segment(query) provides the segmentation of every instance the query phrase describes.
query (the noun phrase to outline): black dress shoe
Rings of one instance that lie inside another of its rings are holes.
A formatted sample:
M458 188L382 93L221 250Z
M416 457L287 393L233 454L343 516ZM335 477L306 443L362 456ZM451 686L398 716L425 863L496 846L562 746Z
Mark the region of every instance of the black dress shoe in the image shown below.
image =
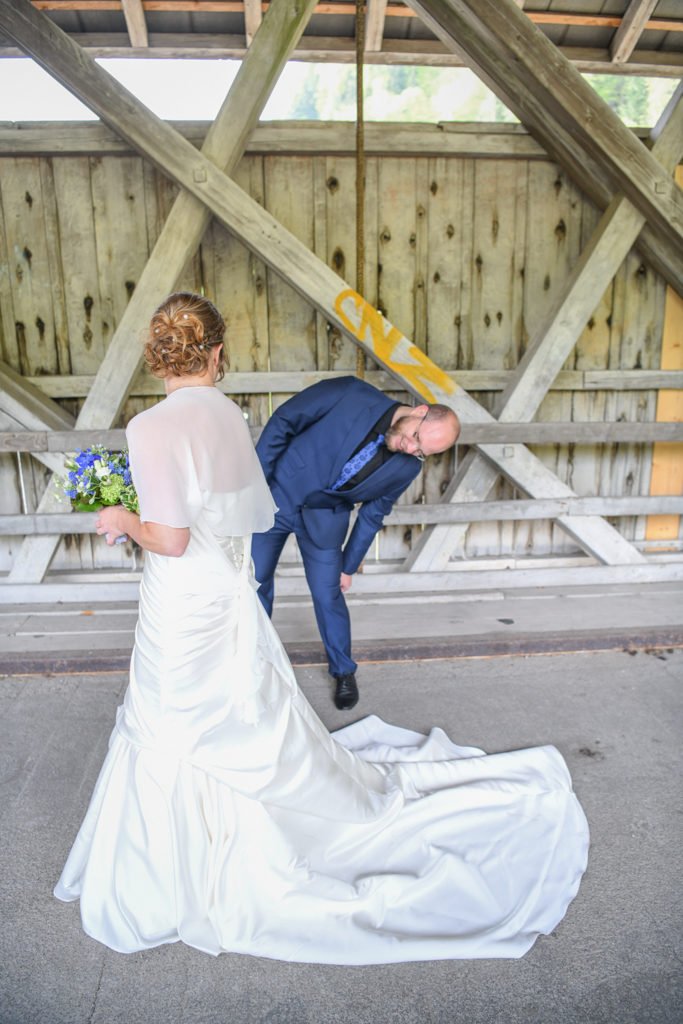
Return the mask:
M335 676L336 684L336 688L334 698L334 703L339 710L349 710L355 706L359 699L359 693L354 673L350 673L343 675Z

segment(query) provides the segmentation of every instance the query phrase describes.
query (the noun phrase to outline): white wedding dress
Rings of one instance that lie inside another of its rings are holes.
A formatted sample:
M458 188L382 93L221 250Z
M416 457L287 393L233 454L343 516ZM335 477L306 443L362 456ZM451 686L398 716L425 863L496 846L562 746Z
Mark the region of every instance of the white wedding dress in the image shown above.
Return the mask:
M585 870L589 831L561 754L551 746L486 756L478 749L457 746L437 727L427 737L368 717L330 735L302 695L278 637L261 606L250 571L249 534L272 523L272 504L240 410L215 389L186 387L134 419L129 428L131 461L144 519L192 528L189 548L180 559L146 553L130 681L90 805L55 892L62 901L79 899L85 932L115 950L129 952L180 940L205 952L235 951L284 960L336 964L367 964L447 958L518 957L562 919Z

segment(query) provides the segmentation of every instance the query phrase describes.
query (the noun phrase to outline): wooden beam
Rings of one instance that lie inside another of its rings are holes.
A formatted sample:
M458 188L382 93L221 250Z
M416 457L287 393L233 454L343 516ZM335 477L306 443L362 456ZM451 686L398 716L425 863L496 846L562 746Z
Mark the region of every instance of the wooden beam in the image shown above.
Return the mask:
M496 422L470 423L463 426L459 441L461 445L476 445L484 443L520 443L540 445L557 444L576 444L592 446L606 444L619 444L674 443L683 442L683 422L677 421L671 422L578 422ZM125 446L125 431L121 429L101 430L29 430L0 430L0 452L49 452L68 453L97 443L113 450L122 450ZM251 427L252 435L257 441L262 427Z
M592 446L606 444L677 443L683 441L683 425L679 422L628 422L576 421L567 422L515 423L493 421L489 422L468 423L463 426L458 444L470 446L488 443L549 445L576 444ZM121 429L101 430L27 431L20 428L0 430L0 452L11 451L36 453L47 452L71 452L96 443L114 450L122 450L125 446L125 431ZM254 426L250 428L254 441L258 440L262 427Z
M365 36L365 51L370 53L374 52L376 53L382 50L385 20L387 9L387 0L368 0Z
M225 13L240 13L248 0L141 0L144 10L158 12ZM562 12L526 11L527 15L534 23L564 26L597 27L601 28L608 27L618 28L625 19L618 15L582 14ZM126 0L32 0L38 10L101 11L119 11ZM353 15L356 7L350 3L335 2L331 3L318 3L313 14ZM669 18L661 18L646 22L646 29L665 31L683 31L683 21ZM416 12L401 3L389 5L385 16L410 19L416 17ZM524 8L525 0L513 0L520 9ZM264 2L261 6L265 11L270 4Z
M144 10L142 0L122 0L122 7L128 33L132 47L139 48L145 48L149 46L147 28Z
M571 273L565 289L552 306L532 339L497 404L499 421L530 420L534 417L554 378L563 365L607 287L631 248L644 222L644 216L624 197L617 197L602 217ZM443 568L456 548L462 544L466 530L461 527L443 527L424 532L405 563L410 572ZM470 454L444 494L444 500L452 502L484 500L497 478L496 469L475 454ZM665 125L659 129L653 152L671 174L683 150L683 82L667 107Z
M260 0L244 0L245 35L247 47L250 46L262 20L262 5Z
M99 371L78 418L80 428L110 426L116 418L142 360L139 339L140 324L148 323L155 306L170 292L188 259L194 254L210 218L210 212L202 201L185 192L178 196L110 344ZM216 162L230 173L241 159L246 141L310 15L315 0L281 0L271 8L204 142L202 158L212 168ZM25 542L15 559L11 575L17 581L42 579L53 553L46 543ZM124 118L128 117L125 99L118 109ZM68 44L72 55L82 56L75 44ZM192 153L188 167L195 161L195 149L183 140ZM42 25L51 24L44 15L36 15ZM202 179L202 172L196 168L189 173ZM57 30L56 40L67 38ZM35 14L20 0L28 14ZM105 93L111 83L104 82ZM146 109L136 101L137 109ZM98 67L82 57L92 67Z
M556 518L560 515L627 517L651 514L683 514L683 496L666 496L645 496L578 498L558 500L517 500L474 503L466 507L449 505L398 505L385 520L385 526L416 525L431 523L534 521ZM92 513L54 513L50 514L0 514L0 536L30 536L76 534L92 534L96 532L95 517Z
M171 59L243 59L247 49L245 35L207 34L149 33L149 47L132 48L126 33L73 33L72 37L92 58L148 59L152 57ZM629 62L613 64L608 48L560 46L557 50L580 71L585 73L679 78L683 72L683 54L677 51L637 50ZM466 67L470 64L448 49L441 41L433 39L389 39L385 37L382 51L366 53L366 64L394 66L398 65L446 67ZM331 62L349 64L355 62L355 42L353 37L304 36L289 59L305 62ZM15 45L0 44L0 58L24 57L24 51Z
M550 391L651 391L660 389L683 390L683 371L665 370L573 370L561 370L550 385ZM275 371L231 372L218 386L226 395L246 395L289 394L322 380L349 375L349 370L324 371ZM53 399L85 398L91 390L95 379L93 375L51 375L23 378L43 394ZM457 383L467 391L484 392L504 391L512 378L513 370L448 370L444 371L453 383ZM164 395L163 382L142 370L130 386L129 397L146 397ZM367 371L365 379L374 386L385 391L397 391L396 379L385 371Z
M548 155L521 125L442 122L438 124L388 123L365 122L365 150L368 155L458 156L549 161ZM131 152L131 146L100 122L0 122L0 156L27 155L65 156L75 154L122 154ZM355 124L351 122L296 122L259 122L246 144L245 154L353 154L355 150ZM201 148L210 122L168 122L185 138Z
M624 63L630 58L647 24L650 15L656 6L659 0L631 0L619 27L616 31L610 47L610 52L612 60L615 64Z
M74 421L72 417L25 380L11 368L4 363L0 363L0 412L14 422L36 430L54 429L63 431L73 429ZM68 501L57 493L54 488L49 488L39 510L49 513L65 513L69 507ZM59 534L37 538L33 543L36 553L40 557L50 559L59 541ZM63 469L63 459L53 454L40 454L38 459L51 470L59 472Z
M661 368L674 371L683 369L683 298L668 288L665 303L665 315L661 357ZM650 489L652 495L662 494L669 486L673 492L683 493L683 444L669 449L655 443L653 454ZM675 541L679 537L681 520L679 515L659 515L649 517L646 526L646 541ZM658 393L656 413L657 421L666 420L683 421L683 395L675 391L663 390ZM683 186L683 167L679 167L676 172L679 183Z
M0 361L0 410L27 428L34 430L71 430L74 425L74 419L33 384L29 382L8 365Z
M0 6L0 28L21 46L168 175L205 203L223 224L331 322L395 376L409 392L422 399L445 402L455 408L463 422L491 421L491 415L462 389L454 386L448 376L329 268L201 154L125 90L25 0L17 0L12 11ZM509 479L533 497L571 497L575 494L523 445L481 445L481 450ZM590 554L609 564L632 563L643 557L604 520L589 519L561 524Z
M608 202L615 192L626 195L646 219L655 236L647 239L652 249L658 249L669 281L683 292L683 194L644 146L637 141L614 113L511 0L410 0L411 6L420 12L429 28L456 51L467 55L468 62L580 185L593 195L597 187Z
M354 594L358 596L374 594L393 595L397 593L427 594L440 593L465 595L471 593L547 587L562 588L631 584L669 583L683 581L683 562L673 560L661 563L652 559L643 564L612 566L581 565L557 566L557 559L552 566L537 567L534 560L519 560L502 569L467 569L463 571L411 575L385 569L375 572L366 571L354 578ZM0 605L39 603L44 604L86 602L89 609L95 602L135 601L139 599L140 574L130 572L102 579L105 574L91 573L59 580L52 578L44 583L0 587ZM307 585L302 576L283 575L278 577L278 595L283 596L304 596L308 594ZM667 638L666 645L672 646Z

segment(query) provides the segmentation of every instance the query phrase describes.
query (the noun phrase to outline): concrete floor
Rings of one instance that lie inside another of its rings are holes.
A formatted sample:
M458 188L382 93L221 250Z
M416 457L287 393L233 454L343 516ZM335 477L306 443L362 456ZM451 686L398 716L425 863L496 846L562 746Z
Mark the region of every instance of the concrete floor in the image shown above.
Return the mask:
M479 654L617 649L629 646L683 646L683 583L670 583L530 588L523 590L421 594L362 595L351 591L348 597L355 653L358 660L411 659L442 655ZM127 669L137 615L136 602L88 604L83 602L63 605L0 605L0 673L83 671L88 665L99 671ZM309 597L276 599L273 621L295 665L322 663L325 659Z
M360 670L361 704L350 714L338 713L331 703L329 680L321 667L297 669L300 685L330 729L370 713L416 729L441 724L454 740L496 751L554 742L565 756L593 833L589 867L578 895L560 926L519 961L460 961L350 968L288 964L226 953L215 959L179 944L128 956L113 953L82 934L77 904L63 905L50 895L89 799L127 678L121 673L0 678L0 1024L419 1024L680 1024L683 1014L681 921L683 848L681 822L681 705L683 650L632 653L621 652L368 664Z

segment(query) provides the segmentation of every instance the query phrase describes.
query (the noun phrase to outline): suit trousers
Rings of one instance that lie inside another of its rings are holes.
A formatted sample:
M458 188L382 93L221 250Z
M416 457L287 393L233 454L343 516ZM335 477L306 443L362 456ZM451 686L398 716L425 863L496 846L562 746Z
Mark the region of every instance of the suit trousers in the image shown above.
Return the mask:
M291 533L295 534L302 557L307 582L312 596L317 624L327 655L330 674L337 676L355 672L357 666L351 655L351 634L349 613L340 586L342 567L342 552L340 548L323 549L316 546L308 535L300 511L288 513L280 509L276 515L274 525L268 533L252 535L252 552L256 580L260 583L258 594L267 613L271 617L274 597L274 573L285 542Z

